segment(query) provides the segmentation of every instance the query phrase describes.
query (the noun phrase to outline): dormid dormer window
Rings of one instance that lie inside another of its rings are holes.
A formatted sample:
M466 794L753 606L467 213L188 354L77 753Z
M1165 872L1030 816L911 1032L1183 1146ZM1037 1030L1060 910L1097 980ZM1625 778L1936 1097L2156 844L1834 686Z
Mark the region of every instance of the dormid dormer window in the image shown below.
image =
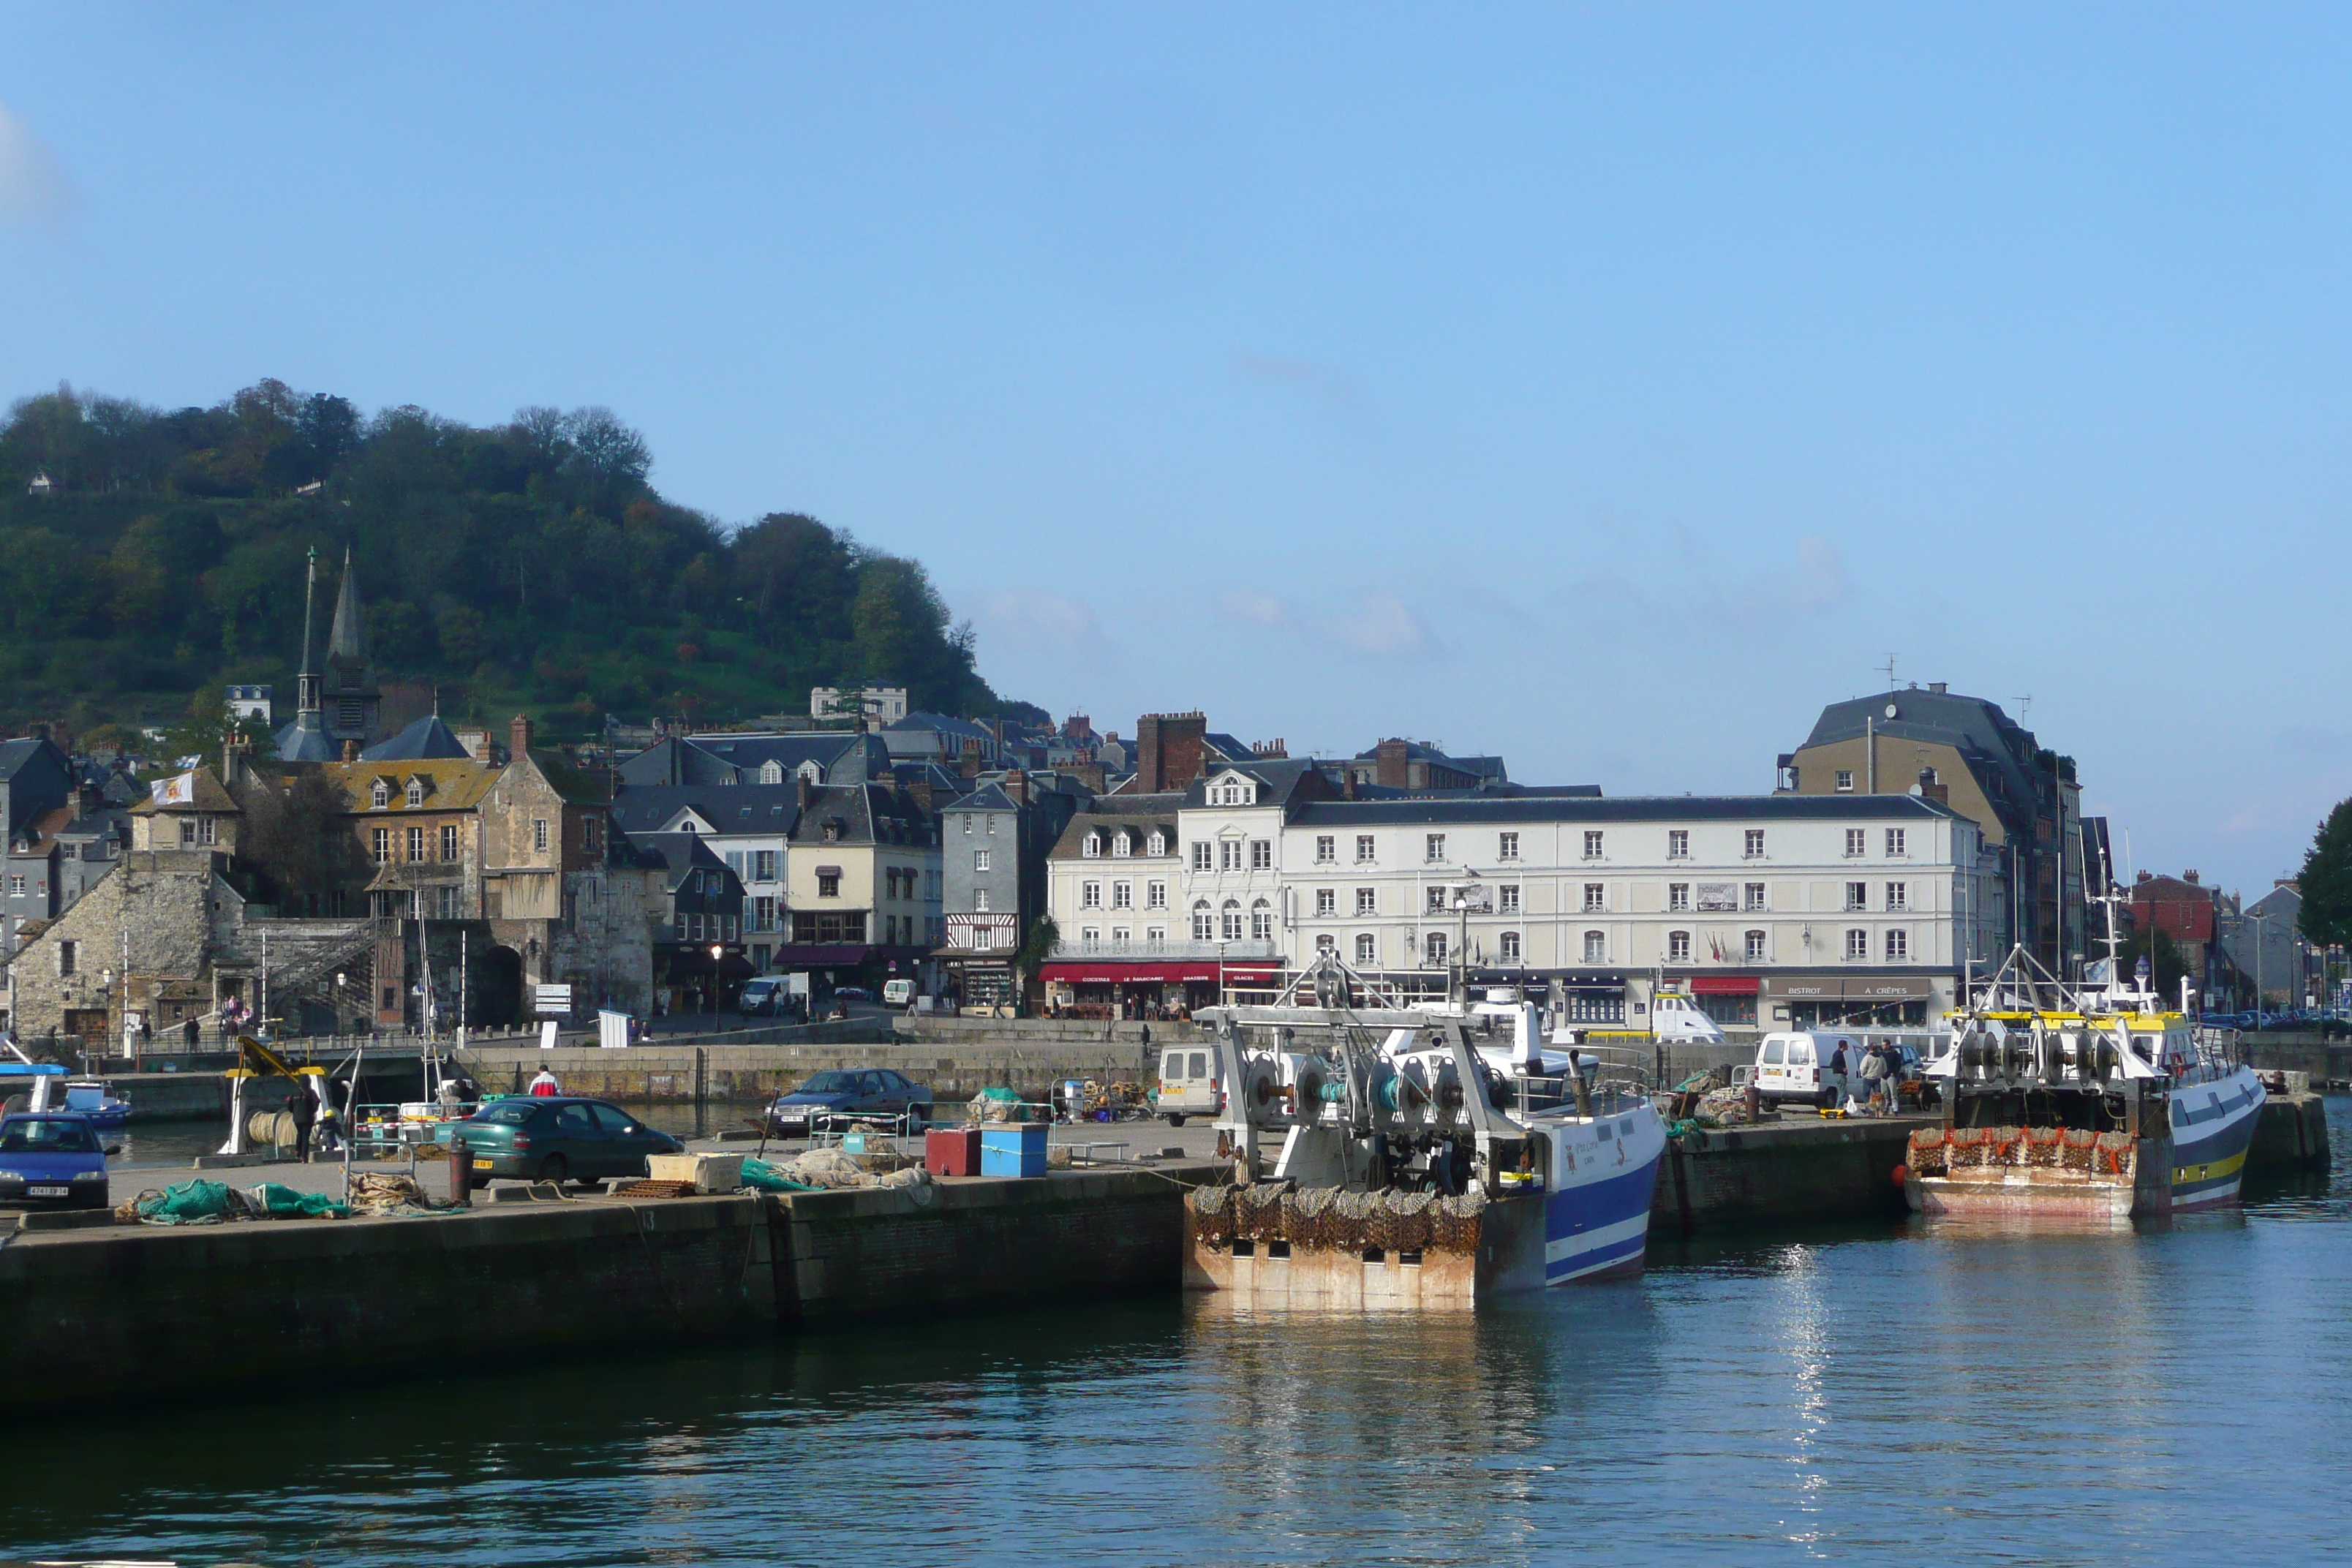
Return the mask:
M1154 829L1149 839L1149 854L1154 857L1165 856L1168 852L1168 836L1163 829Z
M410 779L405 790L405 805L412 808L422 806L425 802L426 791L425 781L420 777Z
M389 806L391 798L391 786L388 781L379 777L373 784L371 794L371 802L373 808L382 809Z
M823 839L827 842L837 842L842 838L844 825L839 818L831 818L824 822L823 829Z
M783 771L780 763L772 759L762 764L761 772L761 782L764 784L781 784L783 777Z
M1130 858L1132 853L1133 837L1130 831L1121 830L1113 837L1111 847L1113 858Z
M1103 852L1103 835L1097 830L1090 830L1082 839L1082 857L1089 858L1100 858Z

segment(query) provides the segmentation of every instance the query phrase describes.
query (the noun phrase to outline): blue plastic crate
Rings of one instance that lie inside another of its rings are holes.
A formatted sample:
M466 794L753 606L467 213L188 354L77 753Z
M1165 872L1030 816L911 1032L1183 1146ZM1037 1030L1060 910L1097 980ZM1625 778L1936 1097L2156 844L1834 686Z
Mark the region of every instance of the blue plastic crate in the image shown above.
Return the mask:
M982 1131L981 1175L986 1176L1042 1177L1047 1173L1047 1126L1042 1123L984 1125Z

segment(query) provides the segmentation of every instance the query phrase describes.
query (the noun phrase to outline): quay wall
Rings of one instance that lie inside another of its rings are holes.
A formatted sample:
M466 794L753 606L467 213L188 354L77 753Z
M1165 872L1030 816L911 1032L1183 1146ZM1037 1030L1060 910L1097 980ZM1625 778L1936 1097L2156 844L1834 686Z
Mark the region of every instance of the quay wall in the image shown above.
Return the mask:
M1906 1117L1874 1119L1823 1119L1692 1131L1668 1139L1654 1197L1651 1234L1681 1235L1725 1227L1863 1218L1903 1213L1906 1203L1891 1173L1905 1158L1909 1132L1930 1119Z
M794 1089L812 1072L833 1068L891 1068L932 1090L940 1113L987 1088L1012 1088L1025 1100L1043 1100L1054 1083L1064 1079L1154 1082L1158 1067L1156 1032L1154 1047L1100 1042L961 1045L877 1043L788 1046L674 1046L665 1042L625 1050L474 1047L460 1054L459 1061L487 1089L518 1090L544 1065L570 1092L640 1102L757 1102Z
M2325 1169L2330 1163L2331 1152L2325 1101L2320 1094L2306 1091L2271 1095L2263 1108L2245 1163L2248 1174L2278 1174Z

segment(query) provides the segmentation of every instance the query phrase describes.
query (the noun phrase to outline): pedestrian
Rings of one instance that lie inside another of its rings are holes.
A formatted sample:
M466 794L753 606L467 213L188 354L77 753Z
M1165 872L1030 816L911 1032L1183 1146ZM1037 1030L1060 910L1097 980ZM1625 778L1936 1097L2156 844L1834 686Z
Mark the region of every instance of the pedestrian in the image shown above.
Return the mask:
M1835 1105L1846 1091L1847 1059L1843 1042L1840 1041L1834 1047L1828 1065L1827 1075L1828 1080L1823 1085L1825 1104Z
M198 1049L200 1035L199 1021L192 1016L184 1024L183 1031L185 1050L191 1054Z
M1868 1107L1874 1114L1884 1110L1884 1093L1886 1065L1881 1046L1873 1043L1864 1057L1859 1070L1865 1088Z
M289 1099L287 1109L293 1121L297 1158L301 1163L310 1163L311 1137L316 1110L308 1083L298 1080L298 1091Z
M528 1094L536 1097L558 1096L562 1092L559 1081L548 1068L543 1066L528 1085Z

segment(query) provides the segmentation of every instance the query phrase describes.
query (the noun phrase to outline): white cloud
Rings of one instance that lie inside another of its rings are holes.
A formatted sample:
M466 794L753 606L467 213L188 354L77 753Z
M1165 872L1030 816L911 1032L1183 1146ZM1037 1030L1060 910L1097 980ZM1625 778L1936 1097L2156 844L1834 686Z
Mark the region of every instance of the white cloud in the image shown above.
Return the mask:
M1384 591L1369 595L1349 612L1327 621L1324 628L1349 646L1368 654L1401 657L1433 651L1436 643L1423 619L1394 593Z
M72 204L72 193L55 157L19 118L0 105L0 222L14 222L46 227L61 224Z
M1288 605L1278 597L1254 590L1242 589L1226 592L1220 599L1220 613L1224 619L1236 623L1268 627L1286 627L1294 625L1294 617Z

